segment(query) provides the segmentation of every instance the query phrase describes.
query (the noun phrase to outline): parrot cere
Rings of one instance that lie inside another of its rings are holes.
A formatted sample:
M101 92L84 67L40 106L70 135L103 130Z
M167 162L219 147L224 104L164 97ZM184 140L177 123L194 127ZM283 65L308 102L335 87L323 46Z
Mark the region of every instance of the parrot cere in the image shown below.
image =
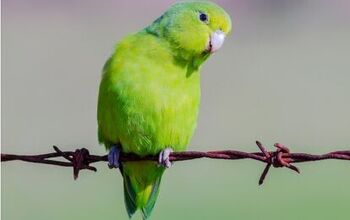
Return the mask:
M149 218L154 207L159 193L161 178L165 169L171 166L169 156L172 151L185 151L195 129L196 125L200 101L200 68L210 55L218 50L223 44L225 38L231 31L231 21L229 15L221 8L213 3L205 1L198 2L183 2L174 4L162 15L151 24L138 32L127 36L118 43L113 53L104 66L99 91L97 115L98 123L98 140L109 150L108 159L110 167L119 168L123 177L124 189L124 200L129 218L139 209L142 213L143 219ZM132 153L142 156L151 155L159 155L159 163L148 161L119 162L119 152Z

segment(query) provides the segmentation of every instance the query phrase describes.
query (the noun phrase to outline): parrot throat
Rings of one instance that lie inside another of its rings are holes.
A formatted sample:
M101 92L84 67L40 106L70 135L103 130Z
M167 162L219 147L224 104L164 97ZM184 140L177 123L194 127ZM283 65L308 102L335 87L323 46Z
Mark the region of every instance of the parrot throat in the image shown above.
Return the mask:
M204 53L200 55L202 56L196 56L190 57L192 58L188 61L187 68L186 77L190 77L192 74L193 73L199 70L199 69L204 62L209 56L209 54L208 53Z

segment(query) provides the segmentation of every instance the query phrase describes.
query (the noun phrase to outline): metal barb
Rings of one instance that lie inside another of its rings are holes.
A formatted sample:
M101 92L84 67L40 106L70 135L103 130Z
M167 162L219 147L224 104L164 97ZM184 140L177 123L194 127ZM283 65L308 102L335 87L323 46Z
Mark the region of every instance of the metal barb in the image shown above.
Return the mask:
M290 150L285 145L278 143L274 144L274 147L277 147L276 151L272 152L268 152L264 146L258 141L256 141L256 143L259 148L265 156L265 161L263 162L267 163L260 177L259 181L259 185L262 185L270 169L271 165L276 168L278 168L285 167L294 171L300 174L300 170L295 166L291 164L290 155Z

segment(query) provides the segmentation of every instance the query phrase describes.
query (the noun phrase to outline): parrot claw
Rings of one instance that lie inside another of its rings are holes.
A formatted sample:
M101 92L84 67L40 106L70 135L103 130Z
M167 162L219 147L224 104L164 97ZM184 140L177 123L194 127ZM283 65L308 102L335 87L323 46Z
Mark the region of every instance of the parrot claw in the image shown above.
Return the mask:
M108 164L109 168L117 168L121 165L119 163L120 151L121 153L120 147L119 145L112 145L112 146L109 151L108 156Z
M172 148L167 148L163 150L159 153L159 157L158 162L160 166L164 166L165 168L169 168L173 165L172 164L170 161L170 153L174 152Z

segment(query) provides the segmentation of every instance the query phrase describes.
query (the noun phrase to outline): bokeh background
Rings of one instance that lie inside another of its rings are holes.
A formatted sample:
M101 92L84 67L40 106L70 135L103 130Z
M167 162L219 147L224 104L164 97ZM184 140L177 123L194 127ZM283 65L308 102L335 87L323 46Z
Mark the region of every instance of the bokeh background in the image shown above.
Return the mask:
M202 70L202 101L198 127L191 144L190 150L231 149L257 151L253 141L257 139L269 146L276 142L281 142L291 147L293 151L317 153L350 148L350 2L346 0L221 0L216 2L225 8L232 17L234 29L233 35L228 38L223 48L206 63ZM127 34L138 30L153 22L173 1L80 0L62 1L34 0L2 0L2 151L9 153L42 153L52 151L51 146L55 144L66 150L85 147L95 154L105 154L104 148L97 144L96 110L97 92L101 69L117 41ZM213 161L204 159L178 163L164 175L158 202L151 219L248 219L270 220L285 219L348 219L350 206L350 168L347 161L329 161L300 164L301 176L284 169L273 170L263 186L256 185L264 165L254 161ZM1 216L3 220L128 219L124 207L121 175L114 170L108 170L106 164L98 163L98 173L82 172L78 180L73 182L71 169L18 162L2 163L2 211Z

